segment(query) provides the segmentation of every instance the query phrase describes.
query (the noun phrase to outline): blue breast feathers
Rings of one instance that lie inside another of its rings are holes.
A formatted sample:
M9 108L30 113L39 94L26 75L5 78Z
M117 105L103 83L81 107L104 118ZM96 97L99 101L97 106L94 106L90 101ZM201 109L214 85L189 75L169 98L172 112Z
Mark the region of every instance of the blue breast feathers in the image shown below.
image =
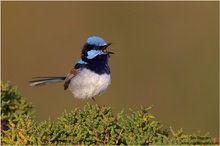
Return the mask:
M93 59L87 61L90 62L85 66L88 70L89 69L94 72L98 74L106 74L104 73L110 74L110 69L108 65L108 60L109 56L107 55L99 55Z
M107 45L103 38L96 36L91 36L93 37L89 37L86 42L90 45L96 46L96 47L100 46L104 46Z

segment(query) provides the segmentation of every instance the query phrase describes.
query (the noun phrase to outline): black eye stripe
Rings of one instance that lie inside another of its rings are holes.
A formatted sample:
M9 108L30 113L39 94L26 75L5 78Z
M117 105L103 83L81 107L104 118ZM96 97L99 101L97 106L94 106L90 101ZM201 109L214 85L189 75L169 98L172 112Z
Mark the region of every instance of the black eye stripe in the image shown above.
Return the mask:
M93 47L94 50L99 50L101 48L99 47Z

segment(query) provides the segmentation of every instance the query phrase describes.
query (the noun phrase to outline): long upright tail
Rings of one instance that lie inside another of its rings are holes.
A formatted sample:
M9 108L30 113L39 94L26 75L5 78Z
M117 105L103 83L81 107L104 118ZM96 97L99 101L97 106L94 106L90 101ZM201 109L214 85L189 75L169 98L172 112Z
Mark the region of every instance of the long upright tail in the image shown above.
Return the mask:
M29 85L32 86L41 86L49 84L58 83L64 81L66 77L33 77L37 79L38 80L29 81Z

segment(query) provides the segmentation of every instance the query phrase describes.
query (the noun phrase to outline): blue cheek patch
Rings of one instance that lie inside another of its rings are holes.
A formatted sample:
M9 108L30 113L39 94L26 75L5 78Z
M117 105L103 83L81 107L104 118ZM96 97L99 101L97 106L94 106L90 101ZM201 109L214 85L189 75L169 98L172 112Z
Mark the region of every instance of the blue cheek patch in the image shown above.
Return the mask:
M89 64L81 59L76 63L83 64Z
M87 59L92 59L98 55L102 53L101 52L100 50L91 50L87 52L88 56L87 55Z

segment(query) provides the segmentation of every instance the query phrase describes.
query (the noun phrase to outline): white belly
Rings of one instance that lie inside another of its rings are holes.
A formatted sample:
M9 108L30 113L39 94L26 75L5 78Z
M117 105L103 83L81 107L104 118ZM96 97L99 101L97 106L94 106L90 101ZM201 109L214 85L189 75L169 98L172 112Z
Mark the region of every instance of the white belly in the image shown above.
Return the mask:
M111 76L112 75L108 74L99 75L85 68L78 72L76 76L72 78L70 84L69 83L69 88L73 95L77 98L83 99L90 98L97 96L97 95L102 93L106 90L109 85L111 81Z

